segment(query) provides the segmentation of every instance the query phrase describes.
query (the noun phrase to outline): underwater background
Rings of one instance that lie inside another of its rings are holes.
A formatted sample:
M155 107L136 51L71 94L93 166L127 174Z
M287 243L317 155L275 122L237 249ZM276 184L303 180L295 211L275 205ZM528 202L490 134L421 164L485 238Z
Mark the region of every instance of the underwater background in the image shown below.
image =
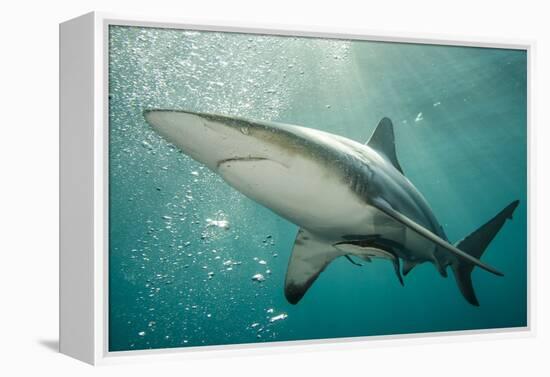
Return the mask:
M122 26L109 27L109 351L113 351L477 329L518 327L527 326L527 55L523 50L478 48L190 31ZM512 221L507 222L481 258L504 273L500 278L476 268L473 273L474 285L481 307L470 306L462 297L451 274L444 280L430 262L415 267L400 286L390 261L377 260L358 268L342 257L331 263L297 305L288 304L284 296L284 278L297 227L229 187L219 176L187 157L151 130L142 115L149 108L181 109L288 123L319 129L364 143L382 117L389 117L394 124L398 157L406 175L423 194L452 243L465 237L515 199L521 200Z

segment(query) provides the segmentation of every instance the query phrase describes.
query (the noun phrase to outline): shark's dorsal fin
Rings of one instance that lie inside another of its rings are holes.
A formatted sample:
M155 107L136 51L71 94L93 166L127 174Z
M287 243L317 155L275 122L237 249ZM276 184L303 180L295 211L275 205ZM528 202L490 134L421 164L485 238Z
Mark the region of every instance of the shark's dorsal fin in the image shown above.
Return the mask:
M379 123L368 141L366 145L375 150L387 158L389 162L391 162L394 167L403 174L403 171L397 158L393 125L390 119L385 116Z
M334 258L345 254L335 248L330 244L322 241L304 229L300 229L297 235L288 266L285 282L285 296L290 303L294 304L298 303L320 274Z

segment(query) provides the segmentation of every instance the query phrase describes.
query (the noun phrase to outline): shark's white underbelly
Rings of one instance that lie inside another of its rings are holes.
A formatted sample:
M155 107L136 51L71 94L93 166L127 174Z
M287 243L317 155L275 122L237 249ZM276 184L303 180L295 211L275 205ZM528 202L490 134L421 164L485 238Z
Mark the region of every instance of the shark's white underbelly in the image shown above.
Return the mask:
M327 230L344 228L364 222L370 215L366 212L366 204L350 191L349 187L343 183L340 177L336 176L328 170L306 159L294 160L287 158L281 161L263 160L235 160L220 164L217 171L228 183L247 196L270 209L301 227Z
M293 160L288 158L281 161L254 159L233 160L220 164L217 171L229 184L247 196L297 225L327 240L340 240L343 236L358 235L378 235L401 243L412 250L431 252L433 244L389 217L354 194L341 178L323 167L307 159Z
M408 254L406 258L426 260L432 259L434 244L405 226L389 217L378 209L367 204L365 198L359 198L343 180L340 176L319 164L308 159L293 159L288 156L282 156L281 161L253 158L223 162L218 167L218 172L229 184L248 197L261 204L300 227L305 229L331 244L342 240L342 237L376 235L401 244Z

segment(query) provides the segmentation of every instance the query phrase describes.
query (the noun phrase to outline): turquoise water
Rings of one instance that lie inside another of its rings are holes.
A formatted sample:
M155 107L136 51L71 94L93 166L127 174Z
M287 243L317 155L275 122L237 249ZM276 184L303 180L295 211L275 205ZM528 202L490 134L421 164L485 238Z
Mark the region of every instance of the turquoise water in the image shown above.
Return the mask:
M346 337L525 326L527 322L526 59L525 51L218 33L131 27L111 27L109 74L110 121L109 294L109 351ZM516 198L521 201L512 221L507 222L483 256L483 260L506 274L501 278L475 268L473 279L481 307L472 307L462 297L452 276L442 278L431 263L420 264L405 279L405 287L399 286L391 262L380 260L357 268L342 257L331 263L297 306L289 305L284 296L284 278L297 227L235 191L220 178L161 139L146 123L141 113L148 108L169 108L242 116L253 119L279 121L319 129L364 142L384 115L394 120L397 150L404 172L427 199L451 241L457 241L474 230ZM253 281L253 275L264 274L264 282Z

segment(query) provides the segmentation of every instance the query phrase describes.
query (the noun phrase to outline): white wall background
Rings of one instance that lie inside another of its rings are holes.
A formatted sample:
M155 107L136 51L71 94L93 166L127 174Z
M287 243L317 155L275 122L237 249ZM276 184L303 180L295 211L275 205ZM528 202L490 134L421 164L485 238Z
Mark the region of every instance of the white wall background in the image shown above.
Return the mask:
M547 179L549 108L550 23L544 1L454 1L428 0L400 1L338 0L326 1L272 0L268 1L238 0L220 1L118 0L40 1L20 0L2 2L0 75L1 114L0 133L1 194L0 217L1 240L0 255L0 375L7 376L25 374L96 375L239 375L274 376L363 374L368 375L441 375L445 376L484 375L549 375L548 357L550 348L547 269L549 249L545 237L549 230L545 212L550 210L545 193L550 192ZM91 10L99 10L151 15L216 20L358 28L375 31L429 33L466 38L470 36L535 39L537 43L534 89L537 173L535 180L537 196L531 198L537 211L534 223L536 234L536 297L537 334L535 338L470 342L466 341L440 344L435 341L420 345L292 353L258 356L250 356L139 365L92 368L56 353L58 325L58 255L58 23Z

